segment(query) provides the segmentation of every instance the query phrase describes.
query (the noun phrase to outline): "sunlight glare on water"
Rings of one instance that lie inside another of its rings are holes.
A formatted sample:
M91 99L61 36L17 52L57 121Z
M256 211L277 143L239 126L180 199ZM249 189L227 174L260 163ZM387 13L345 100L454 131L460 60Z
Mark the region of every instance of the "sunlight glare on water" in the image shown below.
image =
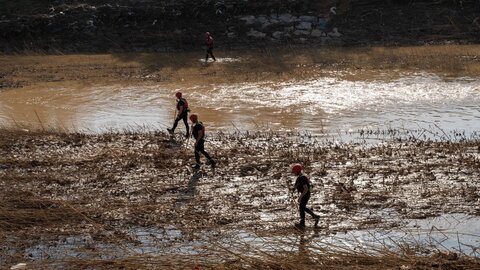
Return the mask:
M330 77L323 77L310 81L268 82L221 85L195 85L187 87L173 86L112 84L108 85L62 84L37 85L33 87L0 92L0 125L13 127L32 126L44 126L77 131L103 132L111 130L134 129L152 130L163 129L172 125L175 112L174 92L182 91L189 102L192 112L199 113L203 122L207 124L209 130L253 130L306 131L316 134L326 134L341 131L354 131L364 129L406 128L411 129L434 126L446 130L464 130L467 134L480 130L480 80L469 78L444 79L437 76L422 73L407 76L394 80L351 81Z
M296 128L311 130L314 134L320 120L331 129L344 130L394 126L401 123L402 127L415 128L420 124L426 124L433 123L447 129L457 129L471 131L480 129L480 81L466 78L451 80L445 80L435 76L424 74L417 74L388 82L380 81L350 81L333 78L324 78L303 82L293 82L277 84L249 84L212 87L211 95L206 95L202 102L210 106L219 106L219 110L236 110L251 116L252 112L248 113L248 108L252 108L257 121L266 120L264 111L274 111L292 118L297 123Z

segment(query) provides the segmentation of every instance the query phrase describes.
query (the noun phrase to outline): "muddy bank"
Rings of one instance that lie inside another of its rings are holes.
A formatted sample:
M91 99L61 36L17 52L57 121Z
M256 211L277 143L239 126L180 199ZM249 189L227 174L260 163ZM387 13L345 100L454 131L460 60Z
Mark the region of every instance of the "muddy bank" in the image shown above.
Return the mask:
M30 55L0 56L0 91L37 85L41 87L50 84L83 84L87 85L120 83L125 84L146 83L167 85L175 88L226 83L272 82L298 81L321 77L332 76L342 79L357 81L381 79L388 80L414 73L425 72L445 77L463 77L478 76L480 72L480 64L478 57L479 45L442 45L440 46L418 46L398 48L378 47L345 48L275 49L264 49L229 51L221 50L215 52L220 61L213 63L203 63L204 52L166 53L81 54L61 55Z
M218 160L218 167L214 170L205 165L198 173L188 169L193 160L191 140L186 142L171 140L163 133L94 135L47 133L24 133L3 130L0 136L0 231L3 266L26 260L48 263L49 260L66 262L65 249L80 242L82 247L91 249L85 259L98 258L120 262L138 243L132 240L132 234L162 235L149 245L152 253L177 249L205 256L216 254L217 258L230 258L228 252L219 257L214 243L234 242L240 232L254 232L258 235L288 237L295 233L291 226L297 219L295 196L289 189L295 180L289 172L290 163L302 162L315 183L311 204L321 216L321 225L317 233L325 235L359 229L400 227L407 218L424 218L449 213L460 213L476 216L480 215L480 197L478 180L480 176L480 146L478 138L455 141L421 141L414 138L403 138L385 130L385 142L376 144L354 143L347 144L296 134L262 133L237 134L211 133L205 148ZM62 259L49 258L38 255L39 250L53 254L63 254Z

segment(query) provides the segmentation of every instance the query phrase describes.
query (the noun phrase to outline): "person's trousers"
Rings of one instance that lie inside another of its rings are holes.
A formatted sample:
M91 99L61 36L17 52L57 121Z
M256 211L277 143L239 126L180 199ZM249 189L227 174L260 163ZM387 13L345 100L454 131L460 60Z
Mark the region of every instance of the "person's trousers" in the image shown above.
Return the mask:
M189 134L188 116L188 114L189 113L185 112L180 115L180 116L176 118L174 124L172 128L172 133L174 132L177 126L179 121L182 119L185 125L186 129L186 136L190 135Z
M310 198L310 192L306 193L302 199L301 199L299 207L300 215L300 223L303 224L305 223L305 213L307 213L311 215L312 217L316 217L316 216L311 209L307 208L306 206Z
M212 159L208 153L204 150L204 139L201 139L197 144L195 148L195 159L197 164L200 164L200 153L204 155L210 162Z
M208 60L209 55L211 56L213 60L216 60L213 54L212 48L207 48L206 55L206 60Z

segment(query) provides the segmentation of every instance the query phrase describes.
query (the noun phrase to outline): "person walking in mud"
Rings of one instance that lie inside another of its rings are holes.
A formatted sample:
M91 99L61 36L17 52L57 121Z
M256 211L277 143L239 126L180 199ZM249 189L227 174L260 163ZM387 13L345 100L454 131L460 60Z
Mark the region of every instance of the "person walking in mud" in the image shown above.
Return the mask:
M292 173L296 175L297 177L296 181L293 188L294 190L296 189L300 194L298 198L300 217L300 222L294 225L301 229L305 228L305 212L311 215L315 221L314 226L317 227L320 217L314 213L311 209L307 208L307 204L309 200L311 195L310 190L312 186L310 181L307 176L303 175L302 170L303 169L301 164L294 164L292 167Z
M206 48L207 46L205 62L208 62L209 54L213 60L216 61L216 59L213 53L214 40L212 36L209 32L207 32L205 33L206 41Z
M182 97L182 93L180 92L176 92L177 103L176 107L177 111L176 117L172 128L167 128L168 131L172 136L180 120L183 120L184 124L185 124L186 132L185 138L188 138L189 136L188 113L189 111L188 103L186 99Z
M216 163L206 151L205 151L204 147L205 139L204 141L205 135L205 128L203 124L203 123L198 120L198 115L194 113L190 115L190 119L192 123L192 136L194 137L195 141L194 147L196 164L192 166L195 170L200 168L200 153L204 155L208 160L209 164L214 168Z

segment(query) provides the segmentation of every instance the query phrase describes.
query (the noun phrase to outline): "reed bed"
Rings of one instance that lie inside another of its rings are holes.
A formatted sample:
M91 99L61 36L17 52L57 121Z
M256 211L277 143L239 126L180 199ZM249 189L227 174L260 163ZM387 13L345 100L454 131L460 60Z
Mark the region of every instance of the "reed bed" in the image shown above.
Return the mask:
M31 132L2 130L0 139L0 267L8 267L23 261L35 269L121 268L126 269L428 269L475 269L479 267L478 255L457 250L427 247L420 243L398 241L388 246L379 242L361 248L348 248L335 241L322 241L350 231L361 230L403 228L407 219L424 218L450 212L476 216L480 214L479 186L480 170L480 138L475 133L466 138L461 132L449 133L432 130L430 138L424 139L425 130L363 130L350 135L357 139L343 142L340 138L316 137L309 134L265 132L213 133L205 146L219 164L215 171L204 165L200 171L194 173L189 167L193 160L192 145L184 141L170 138L163 132L123 132L98 135L44 131ZM297 220L296 197L291 190L294 178L289 172L290 164L301 161L315 184L311 205L322 216L320 228L300 232L291 226Z

